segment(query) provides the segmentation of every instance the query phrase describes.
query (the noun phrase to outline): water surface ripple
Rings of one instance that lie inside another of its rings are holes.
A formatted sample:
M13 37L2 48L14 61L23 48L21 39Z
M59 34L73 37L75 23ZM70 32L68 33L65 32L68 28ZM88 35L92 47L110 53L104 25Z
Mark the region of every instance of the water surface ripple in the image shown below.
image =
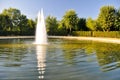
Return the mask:
M104 43L89 41L68 40L60 39L49 39L49 45L45 46L46 45L35 45L31 43L34 42L34 39L8 39L6 40L0 40L0 80L120 80L120 75L119 77L120 71L120 45L118 44L114 44Z

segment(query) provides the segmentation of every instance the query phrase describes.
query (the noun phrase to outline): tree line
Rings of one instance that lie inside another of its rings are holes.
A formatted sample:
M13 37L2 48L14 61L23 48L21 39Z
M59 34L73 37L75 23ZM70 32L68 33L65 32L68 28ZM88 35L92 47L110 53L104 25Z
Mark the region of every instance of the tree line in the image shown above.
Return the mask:
M35 31L35 25L36 25L35 21L31 20L33 19L29 19L25 16L27 15L22 14L20 10L14 8L10 8L8 9L4 9L0 15L0 35L3 35L1 36L6 35L34 35Z
M63 17L62 16L62 20L58 21L56 17L52 16L48 16L46 19L46 24L47 30L49 35L72 35L72 32L75 31L120 31L120 8L118 9L117 9L113 6L103 6L100 8L100 12L97 18L98 19L93 19L90 17L86 19L87 18L80 18L78 17L76 12L74 10L70 10L66 11Z
M117 9L113 6L107 5L109 6L102 6L100 9L100 11L97 18L95 19L90 18L92 17L86 18L79 18L75 10L69 9L71 10L66 11L61 20L57 20L57 18L53 16L48 15L45 21L46 21L46 26L48 35L72 35L72 32L75 31L120 31L120 8L118 9ZM37 18L35 21L31 19L28 19L26 15L22 14L20 10L13 8L7 8L9 9L4 9L0 15L0 35L34 35L35 33L36 24Z

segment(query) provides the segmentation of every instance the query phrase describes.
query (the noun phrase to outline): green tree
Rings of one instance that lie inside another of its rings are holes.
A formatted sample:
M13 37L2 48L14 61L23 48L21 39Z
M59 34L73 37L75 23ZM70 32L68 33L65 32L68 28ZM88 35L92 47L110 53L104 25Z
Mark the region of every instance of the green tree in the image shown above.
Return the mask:
M113 29L114 25L115 15L115 10L114 6L104 6L102 7L101 7L99 15L97 20L99 23L103 31L111 31L109 30Z
M18 24L19 26L21 14L20 10L14 8L10 8L8 9L4 9L2 13L4 15L10 16L9 17L12 23L11 30L12 31L19 31Z
M61 21L59 21L58 28L58 35L66 36L67 35L67 31L64 23L61 19Z
M18 30L16 31L18 31L20 35L26 34L26 32L27 32L29 27L27 26L28 22L28 20L26 16L24 15L20 15L19 20L20 20L18 26L17 24Z
M58 30L58 22L56 18L57 17L49 16L46 18L46 23L47 31L49 35L56 35Z
M3 26L5 31L9 31L11 33L7 35L24 35L33 34L35 31L35 22L33 20L27 19L27 17L25 15L21 14L20 10L14 8L10 8L8 9L4 9L2 13L3 16L7 18L2 18L3 21L2 22Z
M73 10L70 10L66 11L65 15L63 17L62 21L64 24L64 25L66 28L68 34L71 34L72 31L75 30L78 24L78 17L75 11Z
M119 30L120 32L120 7L117 11L116 9L115 21L115 25L114 23L115 29L113 30L118 31Z
M77 30L80 31L88 31L88 28L86 26L86 19L84 18L80 18L78 19L78 23Z
M88 18L86 22L86 24L89 29L89 30L94 31L97 29L97 22L91 18Z
M35 27L36 29L35 25L36 27L36 22L31 19L28 19L27 22L27 26L29 26L25 28L27 28L26 33L29 35L34 35L35 33Z
M6 35L8 31L10 31L10 27L12 26L10 18L6 15L4 15L0 14L0 35L1 35ZM5 34L5 33L6 33L6 34Z

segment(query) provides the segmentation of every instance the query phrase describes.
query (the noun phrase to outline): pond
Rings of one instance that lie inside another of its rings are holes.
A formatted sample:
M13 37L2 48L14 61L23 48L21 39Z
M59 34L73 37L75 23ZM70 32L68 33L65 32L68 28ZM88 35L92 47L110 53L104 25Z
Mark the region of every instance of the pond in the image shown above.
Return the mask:
M103 43L99 42L87 41L69 40L65 39L49 39L48 41L49 45L36 45L32 44L34 41L34 39L4 39L0 40L0 80L120 80L120 45L118 44Z

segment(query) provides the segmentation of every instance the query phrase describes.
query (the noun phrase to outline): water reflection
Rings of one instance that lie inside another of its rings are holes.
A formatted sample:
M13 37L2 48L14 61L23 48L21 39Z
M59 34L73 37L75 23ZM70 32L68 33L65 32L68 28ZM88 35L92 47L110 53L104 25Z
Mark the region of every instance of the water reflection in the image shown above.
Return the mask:
M24 40L0 40L0 80L81 80L120 80L120 75L119 77L120 69L120 45L114 44L103 43L86 41L80 41L74 40L76 41L70 40L54 40L56 39L49 41L50 45L46 46L37 45L27 44L20 44L22 43L26 43L33 42L33 40L26 40L26 38L24 42ZM47 53L47 57L46 55ZM47 60L47 64L46 62ZM37 63L38 61L38 65ZM39 75L39 79L38 77Z
M114 70L120 68L120 54L119 56L120 52L119 49L120 51L120 46L119 48L120 45L119 44L115 44L101 43L94 43L96 42L92 43L90 46L90 44L86 46L86 50L87 54L91 54L89 53L92 52L92 51L96 53L97 59L99 65L101 70L104 72Z
M22 65L21 60L24 58L27 51L27 49L25 45L21 44L15 44L20 40L12 40L14 41L10 41L12 42L8 44L4 44L0 45L0 58L1 62L4 61L3 66L6 67L18 67Z
M120 68L120 50L119 52L120 48L120 45L118 44L102 43L98 42L86 41L87 42L83 41L78 41L80 42L74 41L70 41L69 39L69 43L70 43L69 45L67 40L65 40L64 43L61 44L61 49L63 49L63 53L64 53L63 55L66 60L73 64L74 63L81 61L82 59L88 61L97 61L98 65L99 63L100 69L101 71L106 72L104 71L109 71L114 70Z
M39 79L44 79L45 70L46 64L45 65L46 57L46 46L44 45L36 45L36 52L38 65Z
M98 60L100 67L101 65L101 70L104 71L110 71L115 69L120 68L120 54L119 56L120 52L120 51L116 50L114 48L111 50L107 50L109 49L103 50L102 49L100 53L99 50L97 54L96 53Z

